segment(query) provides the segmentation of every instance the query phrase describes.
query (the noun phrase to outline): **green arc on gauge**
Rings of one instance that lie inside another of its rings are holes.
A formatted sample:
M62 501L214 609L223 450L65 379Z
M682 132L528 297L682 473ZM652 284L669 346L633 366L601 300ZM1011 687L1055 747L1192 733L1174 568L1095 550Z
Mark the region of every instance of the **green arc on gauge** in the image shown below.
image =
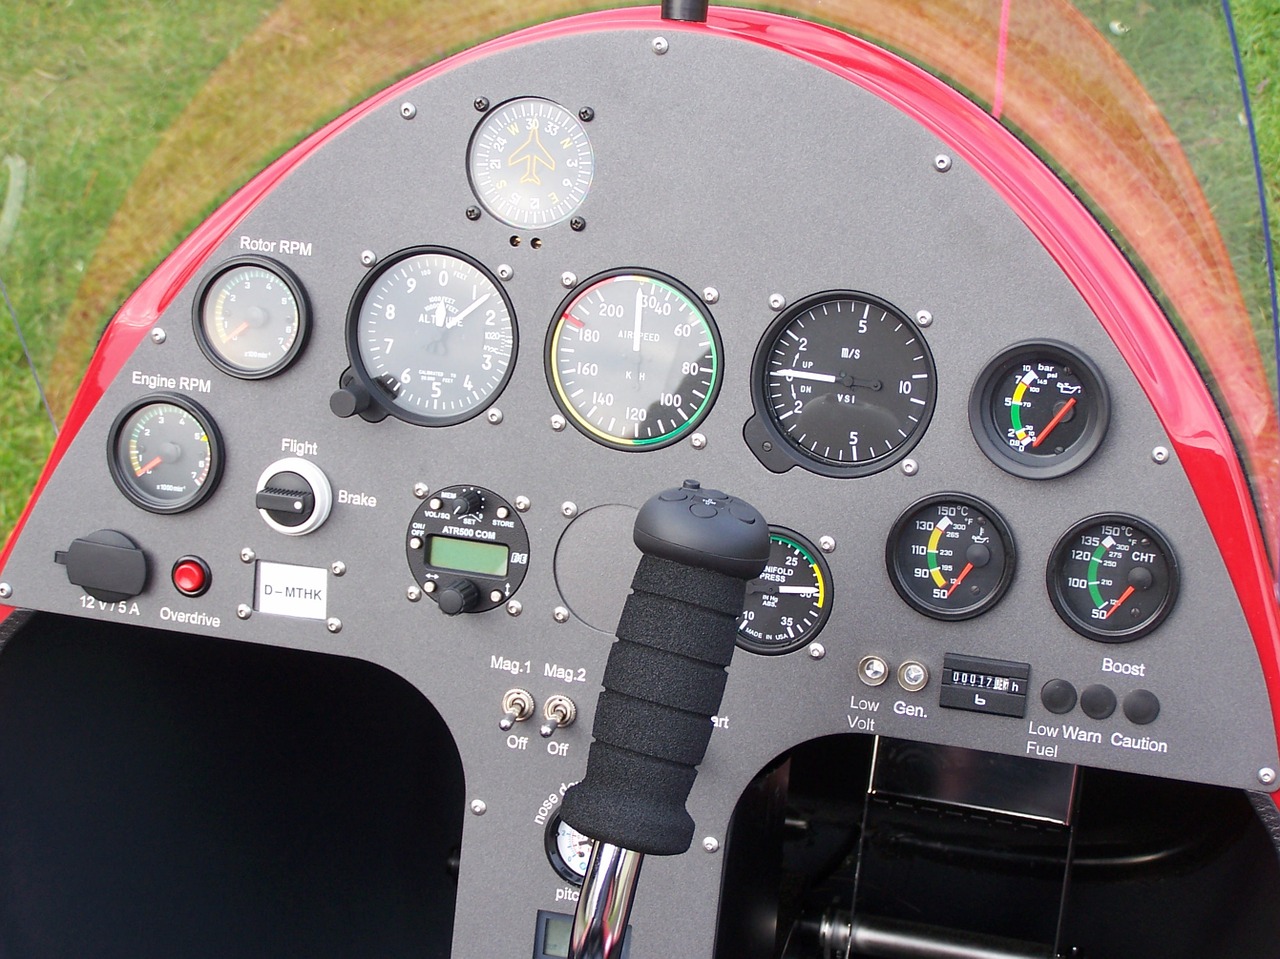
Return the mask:
M1087 571L1089 591L1096 608L1102 609L1108 602L1101 594L1098 588L1099 563L1114 544L1114 540L1108 536L1097 548L1091 558Z
M821 568L815 558L803 545L792 538L783 534L771 533L770 540L791 548L801 555L809 565L818 588L818 594L815 605L819 609L825 608L826 585Z

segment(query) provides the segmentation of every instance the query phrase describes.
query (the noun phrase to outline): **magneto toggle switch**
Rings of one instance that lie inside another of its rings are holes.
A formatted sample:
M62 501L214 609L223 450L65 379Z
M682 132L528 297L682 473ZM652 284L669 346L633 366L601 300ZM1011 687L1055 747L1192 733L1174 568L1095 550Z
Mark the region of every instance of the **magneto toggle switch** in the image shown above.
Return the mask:
M255 505L266 524L278 532L292 536L304 535L317 529L328 519L333 501L332 488L325 474L311 461L295 457L280 460L270 465L260 476L256 488Z
M566 727L573 724L576 719L576 704L569 698L561 694L552 694L544 703L543 716L546 721L538 731L543 738L550 738L557 729Z
M508 731L518 722L526 721L532 717L535 709L535 702L532 695L526 690L521 688L512 688L505 693L502 700L503 715L499 722L499 727L504 731Z

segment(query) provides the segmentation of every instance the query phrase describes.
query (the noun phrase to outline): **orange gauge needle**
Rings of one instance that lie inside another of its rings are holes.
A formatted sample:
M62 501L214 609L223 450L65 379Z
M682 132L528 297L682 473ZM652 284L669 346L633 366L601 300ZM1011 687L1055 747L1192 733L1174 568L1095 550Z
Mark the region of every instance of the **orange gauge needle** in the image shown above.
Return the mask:
M1046 426L1042 432L1038 434L1032 445L1033 448L1038 447L1050 434L1056 427L1073 408L1077 401L1075 397L1071 397L1068 401L1051 420Z
M1135 586L1130 585L1107 613L1104 619L1109 619L1127 600L1136 590Z
M974 568L974 563L968 563L956 579L948 590L946 594L948 598Z
M158 456L137 470L135 471L135 475L140 477L158 465L163 461L162 457Z
M237 328L228 335L228 339L234 339L247 329L248 329L250 325L247 321L241 323ZM1056 423L1056 418L1054 422Z

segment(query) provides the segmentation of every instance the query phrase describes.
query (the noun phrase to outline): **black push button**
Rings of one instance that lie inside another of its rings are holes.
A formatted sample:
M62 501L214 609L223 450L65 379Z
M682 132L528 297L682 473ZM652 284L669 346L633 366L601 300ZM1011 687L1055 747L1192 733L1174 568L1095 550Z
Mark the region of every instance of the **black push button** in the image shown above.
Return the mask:
M1086 687L1080 694L1080 705L1083 712L1091 718L1098 720L1106 719L1113 714L1117 704L1117 700L1113 691L1107 686L1097 684Z
M1043 686L1041 692L1041 700L1046 709L1055 714L1064 714L1073 710L1077 702L1077 691L1071 683L1062 679L1052 679Z
M68 550L55 552L54 561L65 566L68 578L72 584L82 587L88 595L103 602L114 603L129 599L144 591L147 579L147 562L141 549L128 537L114 530L100 530L73 541Z
M1158 698L1148 690L1141 689L1133 691L1126 695L1123 701L1123 713L1133 723L1140 725L1150 724L1158 717L1160 710L1160 704Z

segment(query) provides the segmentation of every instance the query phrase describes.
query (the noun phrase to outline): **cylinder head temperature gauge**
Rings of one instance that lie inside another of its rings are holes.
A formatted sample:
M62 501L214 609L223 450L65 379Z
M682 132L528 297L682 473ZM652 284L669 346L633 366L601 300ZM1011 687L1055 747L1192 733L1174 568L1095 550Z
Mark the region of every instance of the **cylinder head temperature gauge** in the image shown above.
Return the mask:
M921 500L907 509L894 524L886 546L886 560L891 581L902 599L921 613L942 620L964 620L988 611L1003 595L1012 580L1015 563L1013 538L1005 521L991 506L973 497L957 493L944 493Z
M310 321L308 301L300 281L287 267L265 257L245 256L225 264L201 283L194 302L194 326L198 345L212 363L226 373L244 379L261 379L280 373L298 356L306 342Z
M1053 549L1047 571L1047 587L1056 612L1073 630L1090 639L1111 643L1126 642L1148 634L1169 615L1178 594L1179 573L1176 558L1166 537L1145 521L1123 514L1106 514L1086 518L1068 530Z
M833 598L829 567L817 549L805 538L787 528L770 526L770 557L761 576L747 584L745 605L738 629L737 644L748 651L769 655L787 653L805 646L817 636L829 616Z
M221 436L211 416L190 398L174 393L161 392L147 395L129 405L116 417L110 432L108 444L108 465L117 487L135 504L153 513L177 513L196 507L214 491L221 475L224 460Z
M1042 479L1061 476L1081 466L1097 450L1105 435L1110 417L1110 400L1103 378L1091 360L1066 345L1052 341L1036 341L1017 344L995 357L987 366L972 390L970 401L971 429L981 449L1000 469L1023 478Z

